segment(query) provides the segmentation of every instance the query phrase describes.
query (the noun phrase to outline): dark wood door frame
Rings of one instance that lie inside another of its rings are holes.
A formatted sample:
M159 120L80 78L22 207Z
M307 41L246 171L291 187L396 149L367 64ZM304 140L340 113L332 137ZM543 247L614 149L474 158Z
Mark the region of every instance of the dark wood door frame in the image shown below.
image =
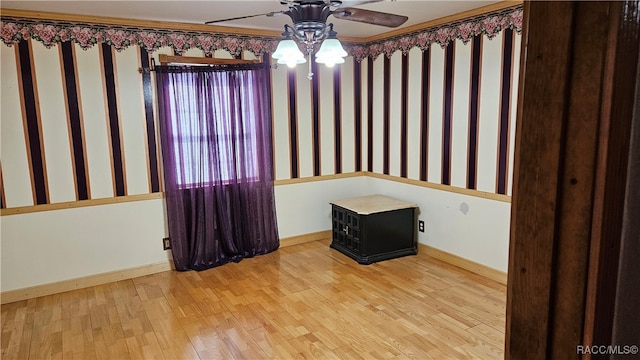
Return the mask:
M640 36L640 2L545 2L525 2L520 83L517 119L508 280L505 358L510 359L564 359L580 357L578 346L611 344L625 200L627 196L627 178L631 127L633 120Z

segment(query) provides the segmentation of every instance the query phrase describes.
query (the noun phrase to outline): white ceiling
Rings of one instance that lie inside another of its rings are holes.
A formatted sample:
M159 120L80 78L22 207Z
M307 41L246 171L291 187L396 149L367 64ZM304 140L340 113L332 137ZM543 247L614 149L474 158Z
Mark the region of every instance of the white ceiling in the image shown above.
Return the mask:
M8 1L2 0L0 6L4 9L13 9L112 17L120 18L165 21L201 24L205 21L286 10L286 6L280 4L279 0L193 1L117 1L82 0L68 1ZM394 1L386 1L357 5L360 8L409 16L409 20L399 28L406 27L495 3L501 0L472 1L398 0ZM366 37L377 35L394 30L385 27L330 18L339 36ZM282 31L285 23L290 23L288 16L267 17L260 16L253 18L219 23L215 25L278 31ZM343 6L355 5L359 1L343 1Z

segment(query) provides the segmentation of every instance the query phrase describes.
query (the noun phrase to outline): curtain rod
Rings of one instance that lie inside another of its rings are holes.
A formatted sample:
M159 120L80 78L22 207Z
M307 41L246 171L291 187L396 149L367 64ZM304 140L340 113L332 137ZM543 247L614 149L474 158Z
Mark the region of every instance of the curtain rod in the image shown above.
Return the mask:
M164 54L160 54L158 58L161 65L176 64L186 64L209 65L224 65L247 64L252 64L261 63L262 60L227 59L217 58L179 56L173 56ZM140 73L147 73L155 71L155 59L151 58L151 66L147 68L143 67L138 68Z

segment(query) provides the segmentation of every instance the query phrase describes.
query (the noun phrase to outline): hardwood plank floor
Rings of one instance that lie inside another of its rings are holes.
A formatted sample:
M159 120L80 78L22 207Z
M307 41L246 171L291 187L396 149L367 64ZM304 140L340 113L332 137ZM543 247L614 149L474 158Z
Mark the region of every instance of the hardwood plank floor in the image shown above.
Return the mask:
M257 359L270 358L341 359L496 359L503 358L505 313L505 286L447 264L423 254L385 261L364 266L329 248L329 241L316 241L284 248L273 253L201 272L165 272L54 295L2 305L2 332L1 336L2 359Z

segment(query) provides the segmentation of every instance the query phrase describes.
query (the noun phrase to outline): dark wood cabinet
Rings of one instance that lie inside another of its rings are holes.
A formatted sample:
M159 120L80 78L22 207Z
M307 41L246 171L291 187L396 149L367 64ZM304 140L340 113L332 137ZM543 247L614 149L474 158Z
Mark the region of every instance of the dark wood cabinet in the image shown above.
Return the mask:
M355 260L361 264L370 264L375 262L403 256L417 254L417 242L415 230L415 211L418 206L414 204L379 195L343 199L332 201L332 242L330 247L339 251Z

